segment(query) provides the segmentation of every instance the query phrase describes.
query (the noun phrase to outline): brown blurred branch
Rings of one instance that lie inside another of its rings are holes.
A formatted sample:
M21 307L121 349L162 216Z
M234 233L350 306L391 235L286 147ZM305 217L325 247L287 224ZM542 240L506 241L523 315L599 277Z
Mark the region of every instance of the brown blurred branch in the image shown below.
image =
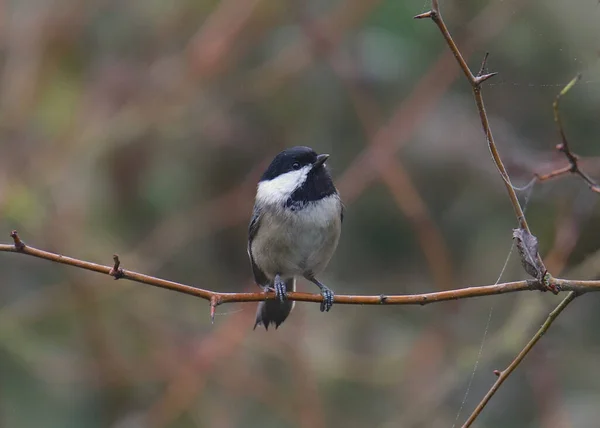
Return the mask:
M227 318L227 322L222 323L210 334L203 337L201 342L190 349L185 350L185 357L181 357L176 364L171 364L174 373L168 381L161 396L154 401L144 416L145 427L152 428L171 426L176 419L185 411L192 407L194 400L207 385L209 378L209 374L219 362L227 361L236 350L246 336L241 325L250 321L251 314L247 312L239 312Z
M249 0L242 2L229 0L220 2L203 24L198 32L191 38L187 50L191 72L196 79L207 79L219 73L233 57L235 52L233 48L238 41L242 32L258 6L260 0Z
M395 154L401 146L407 143L417 130L421 128L435 104L439 102L450 86L456 79L458 72L451 67L453 59L451 53L444 51L439 55L438 59L417 82L408 96L396 107L385 125L379 128L367 147L357 156L336 181L341 194L346 202L357 199L378 175L377 171L382 163ZM463 56L468 55L499 33L516 10L528 3L514 0L501 2L491 2L473 19L467 24L463 37Z
M450 68L451 54L443 52L425 75L420 79L409 96L398 105L387 124L376 131L368 147L362 151L336 181L345 202L349 204L360 196L378 175L381 165L394 155L401 145L406 143L423 122L433 107L456 79L456 72ZM249 186L255 186L256 181L253 177L258 177L266 165L259 165L233 190L190 211L177 213L166 219L127 255L126 259L138 258L137 254L141 252L143 261L151 268L167 259L192 238L204 235L208 230L212 233L247 221L246 211L239 208L240 204L249 204L248 211L252 209ZM500 3L492 2L467 24L464 37L463 54L470 53L500 32L515 11L527 3L513 0ZM342 38L346 31L357 24L376 5L378 0L362 1L345 2L325 19L320 19L317 23L322 32L337 40ZM256 76L242 86L252 89L253 93L270 93L293 76L286 74L284 80L277 71L278 67L265 66L256 71ZM306 48L303 40L285 49L272 63L289 64L289 60L300 56L299 52ZM206 227L197 228L199 216L205 220ZM270 89L258 89L266 82L270 82ZM161 249L161 257L156 257L156 247ZM329 42L328 49L332 49L338 44ZM451 280L446 278L444 286ZM477 37L469 36L477 33Z
M501 294L522 291L540 290L545 291L546 287L535 280L520 281L490 285L469 287L439 292L403 295L335 295L334 302L341 304L378 305L425 305L430 303ZM195 296L209 301L213 307L224 303L245 302L255 302L275 299L275 294L271 292L241 293L224 293L199 288L119 268L119 278ZM34 248L22 242L15 230L10 234L16 244L0 244L0 252L12 252L37 257L54 262L100 273L114 277L115 266L106 266ZM587 292L600 291L600 280L583 281L562 279L550 277L550 284L564 291L574 291L581 294ZM319 303L323 300L321 294L315 294L295 292L287 292L288 300Z
M255 95L261 97L274 91L309 67L318 56L312 55L306 41L301 38L283 49L278 54L250 73L249 79L242 86ZM348 1L340 2L322 17L318 21L318 26L331 36L328 50L322 50L319 55L329 55L335 47L339 46L348 32L370 16L371 13L383 0L350 0Z
M430 213L426 204L400 160L390 156L381 162L377 170L381 180L389 190L397 206L411 224L415 232L418 241L432 274L435 286L441 290L447 290L454 287L454 271L449 249L442 234ZM378 128L383 122L381 110L374 97L351 76L359 76L360 72L358 64L348 56L344 58L340 54L327 56L329 63L336 76L343 84L350 97L357 116L367 137L369 144L373 145L375 136ZM316 21L309 18L303 6L299 14L301 27L311 42L311 46L316 55L333 50L332 37L321 28Z

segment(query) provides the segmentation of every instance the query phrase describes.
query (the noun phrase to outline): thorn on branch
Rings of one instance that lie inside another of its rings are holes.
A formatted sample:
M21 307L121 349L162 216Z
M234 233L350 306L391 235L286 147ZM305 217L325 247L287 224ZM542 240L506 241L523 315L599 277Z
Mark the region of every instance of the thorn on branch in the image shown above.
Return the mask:
M25 247L26 246L24 242L22 241L18 235L18 232L15 230L13 230L10 235L14 242L15 249L18 251L22 251Z
M211 324L214 324L215 312L216 307L218 304L218 302L216 296L212 296L210 300L210 312Z
M419 14L413 17L413 19L425 19L432 18L433 16L433 12L431 11L426 12L421 14Z
M494 76L498 74L498 72L486 73L487 67L487 61L489 56L489 52L486 52L483 59L481 66L478 72L474 77L474 82L476 86L479 86L484 82Z
M478 86L482 84L484 82L492 77L496 76L499 73L497 72L491 72L493 73L482 74L484 75L479 75L475 77L475 81Z
M501 373L499 370L494 370L493 373L495 375L498 377L502 374Z
M120 266L121 263L118 255L116 254L114 255L113 256L114 264L113 268L109 271L109 275L113 276L115 280L119 279L124 277L124 271Z

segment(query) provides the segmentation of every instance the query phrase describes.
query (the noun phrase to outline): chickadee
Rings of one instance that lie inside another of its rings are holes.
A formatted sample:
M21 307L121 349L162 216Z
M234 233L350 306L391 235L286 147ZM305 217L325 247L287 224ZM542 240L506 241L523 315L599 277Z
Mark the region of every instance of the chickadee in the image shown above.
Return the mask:
M262 324L267 329L272 322L276 328L287 319L295 303L287 300L286 291L295 291L296 277L302 276L318 286L324 299L321 303L321 311L329 311L333 304L334 293L315 278L327 265L337 246L340 235L343 216L343 205L325 164L330 155L324 154L319 155L310 147L294 147L283 151L276 156L262 176L258 184L252 218L249 225L248 242L248 251L256 283L266 291L270 289L275 291L277 299L260 302L257 310L255 326Z

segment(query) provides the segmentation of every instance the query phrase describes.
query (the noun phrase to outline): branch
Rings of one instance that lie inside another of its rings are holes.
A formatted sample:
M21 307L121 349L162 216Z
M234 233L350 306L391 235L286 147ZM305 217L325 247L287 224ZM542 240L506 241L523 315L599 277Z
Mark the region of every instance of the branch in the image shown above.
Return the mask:
M494 370L494 374L498 376L497 380L472 413L463 426L463 428L467 428L471 426L486 405L502 384L517 367L525 357L546 332L560 314L579 294L573 291L568 294L558 306L551 312L542 326L529 342L505 370L501 371Z
M113 266L106 266L38 249L25 244L19 237L15 230L11 234L15 244L0 244L0 252L12 252L35 257L107 275L117 279L124 279L201 298L210 302L212 314L215 307L223 303L246 302L255 302L276 299L275 293L271 292L241 293L232 293L212 291L123 269L117 255L113 256L115 262ZM423 305L440 302L525 291L546 291L546 287L536 280L523 280L520 281L480 286L475 286L439 292L403 295L334 295L334 302L339 304L370 305ZM562 279L551 277L552 285L566 291L572 291L580 293L600 291L600 280L583 281ZM323 298L321 294L316 294L296 292L287 292L288 300L318 303L322 302Z
M422 19L429 18L437 25L447 44L457 61L460 67L471 86L483 129L493 161L502 178L517 219L520 229L524 230L526 234L531 234L525 215L521 207L515 190L497 149L489 123L483 99L481 87L482 83L498 73L485 73L488 54L485 55L478 73L474 75L464 59L460 51L449 32L440 12L438 0L432 0L432 9L428 12L415 16L414 19ZM547 289L557 294L559 290L551 286L550 281L543 281ZM535 256L538 266L543 268L544 264L538 252Z
M441 15L438 0L432 0L432 6L431 11L415 16L416 19L430 18L437 26L471 86L492 159L502 178L519 224L519 228L514 233L523 264L527 272L535 276L538 283L557 294L560 289L559 281L555 281L547 271L537 249L537 240L531 233L524 214L494 141L485 109L481 88L481 84L486 80L492 77L495 73L484 74L488 55L486 54L478 73L474 76L450 34ZM552 312L542 327L519 354L506 370L497 373L499 377L497 381L475 409L463 427L469 427L475 420L503 382L515 369L568 304L579 295L573 290ZM558 105L560 96L567 92L575 83L575 78L558 96L554 103L555 120L559 128L562 142L557 148L564 153L570 163L568 171L579 174L588 184L596 192L597 186L588 176L579 170L576 156L570 150L558 112ZM564 167L560 172L554 172L553 176L557 176L567 172Z
M415 16L414 19L419 19L430 18L438 27L453 54L471 86L480 117L481 122L493 160L503 180L518 221L521 228L529 231L529 228L515 191L512 185L508 174L498 152L489 124L481 92L481 84L498 73L490 73L484 74L487 59L488 55L486 54L482 63L479 73L474 75L467 64L447 28L440 12L438 0L432 0L432 7L431 11Z
M580 168L579 161L579 157L571 151L570 146L565 134L561 118L559 112L559 103L562 96L566 95L569 90L580 80L582 74L579 74L569 82L560 92L556 97L553 103L554 120L557 126L561 141L556 147L557 150L565 155L569 163L567 166L555 170L543 175L535 174L536 179L541 182L570 173L580 176L593 192L600 193L600 186Z

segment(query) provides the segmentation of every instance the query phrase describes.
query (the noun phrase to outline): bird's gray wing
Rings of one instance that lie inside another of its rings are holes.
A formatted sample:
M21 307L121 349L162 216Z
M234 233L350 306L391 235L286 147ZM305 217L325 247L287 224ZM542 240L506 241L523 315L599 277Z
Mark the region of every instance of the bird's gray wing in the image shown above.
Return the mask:
M260 227L261 216L259 210L254 206L252 217L248 229L248 245L247 249L248 253L250 259L255 281L258 285L264 286L268 285L270 281L262 271L256 264L253 257L252 252L252 242L254 238L258 232Z

